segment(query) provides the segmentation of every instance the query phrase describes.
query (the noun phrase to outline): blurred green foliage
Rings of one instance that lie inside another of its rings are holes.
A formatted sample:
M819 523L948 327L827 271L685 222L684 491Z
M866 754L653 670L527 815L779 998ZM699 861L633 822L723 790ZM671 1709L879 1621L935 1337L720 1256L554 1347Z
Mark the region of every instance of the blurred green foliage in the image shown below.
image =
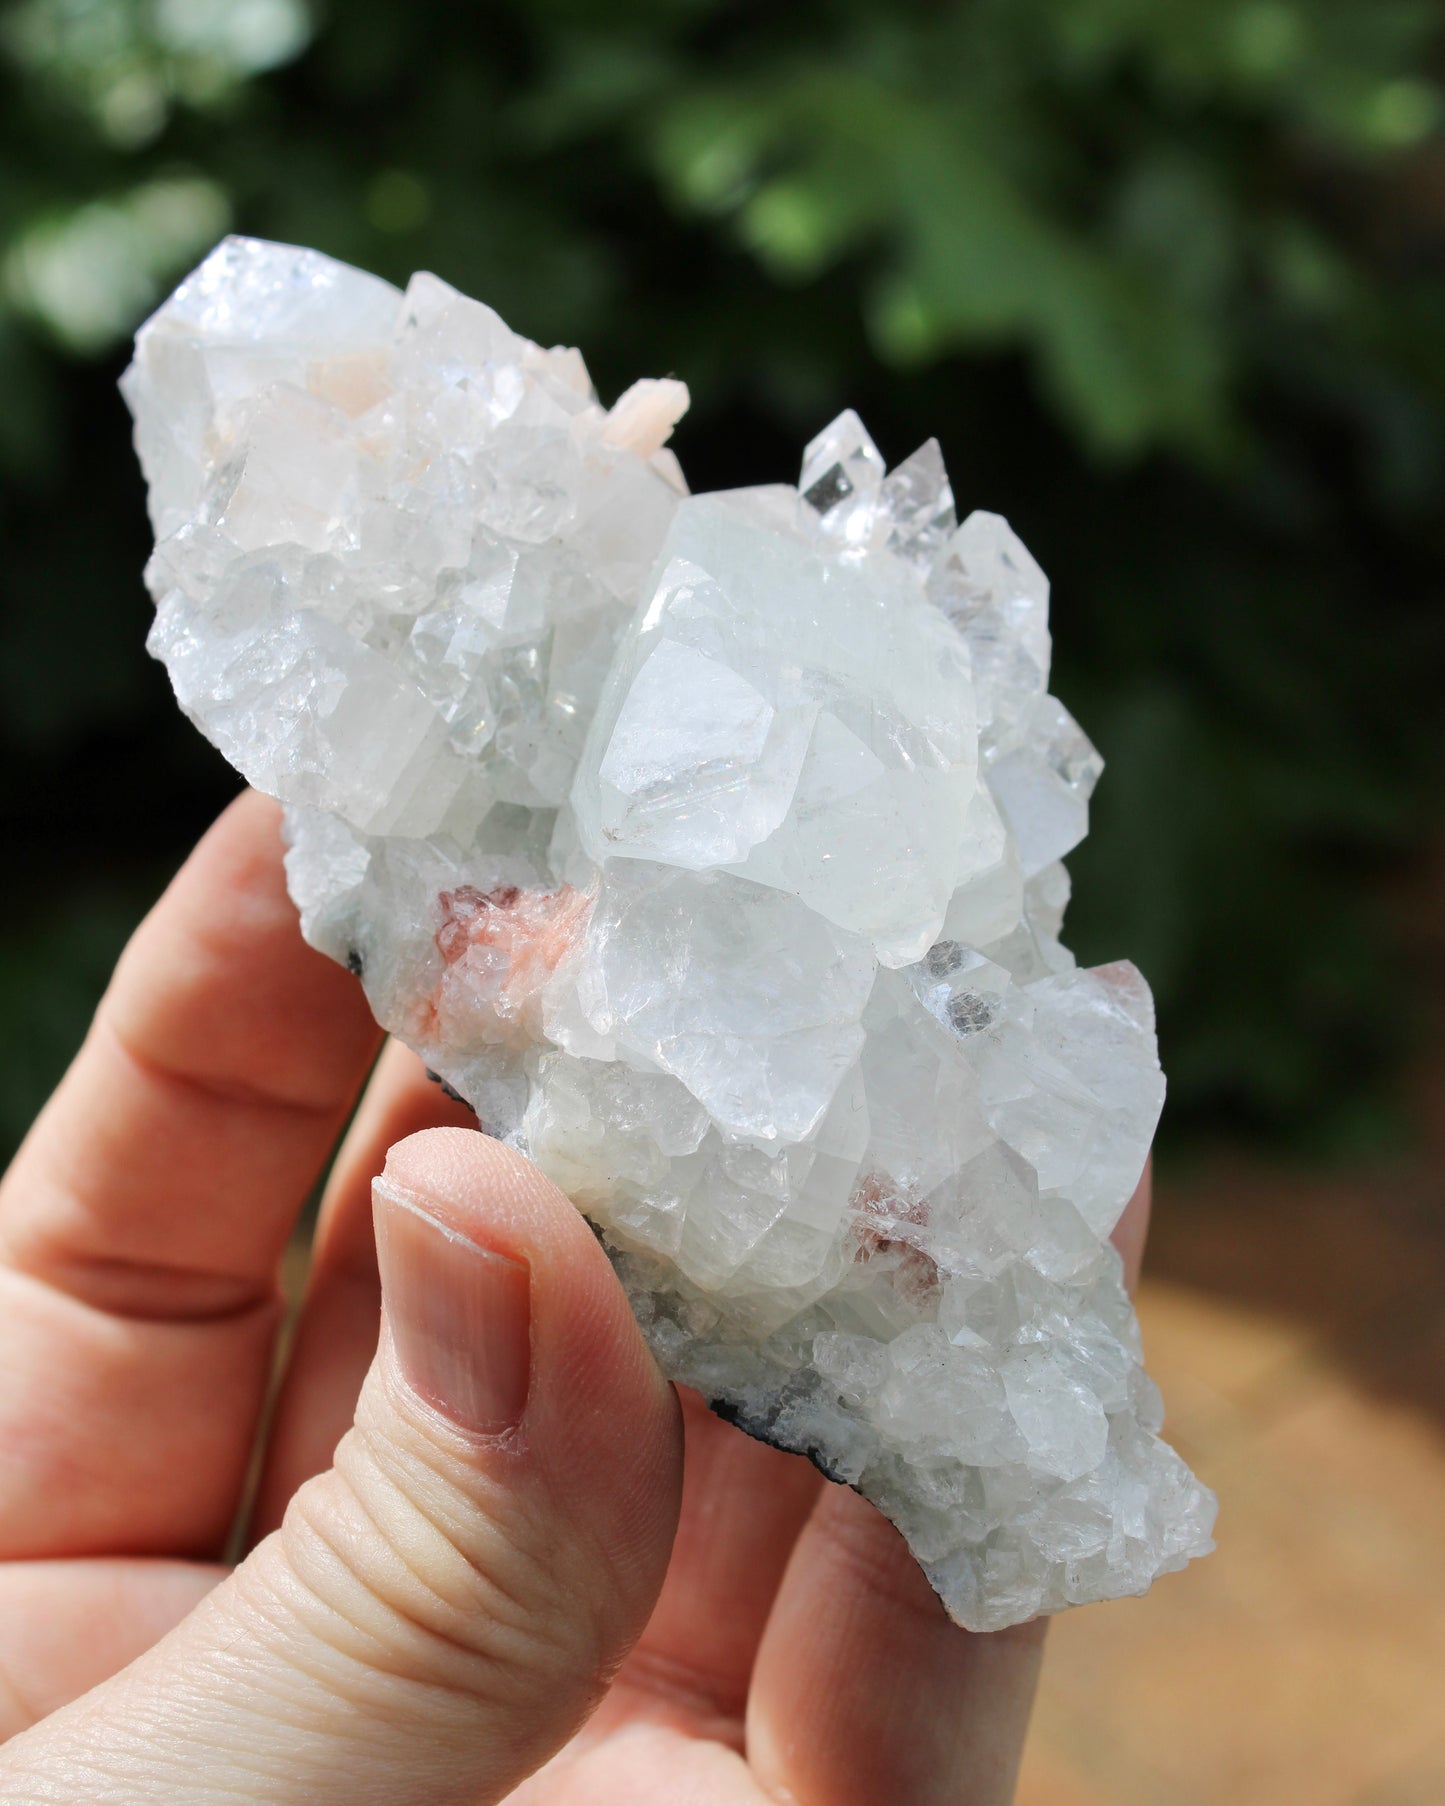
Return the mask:
M1410 970L1375 917L1382 888L1438 825L1445 382L1445 165L1438 0L572 0L410 0L22 0L0 13L0 789L9 865L0 996L0 1139L12 1140L74 1042L124 928L234 782L178 716L144 654L143 503L114 386L129 331L227 227L318 246L398 280L423 265L488 300L531 337L580 343L607 399L639 373L682 373L696 398L677 445L697 487L789 476L804 440L845 403L859 407L891 461L936 432L962 504L1005 511L1054 577L1058 689L1109 757L1091 839L1075 858L1074 936L1084 958L1136 956L1157 989L1176 1129L1229 1121L1345 1147L1376 1135L1410 1017Z

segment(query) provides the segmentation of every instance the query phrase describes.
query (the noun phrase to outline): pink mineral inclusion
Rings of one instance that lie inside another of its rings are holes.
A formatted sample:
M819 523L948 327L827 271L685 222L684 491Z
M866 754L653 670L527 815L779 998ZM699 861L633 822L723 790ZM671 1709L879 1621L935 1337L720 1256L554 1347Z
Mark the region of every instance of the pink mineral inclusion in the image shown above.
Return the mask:
M508 884L486 892L470 885L439 893L440 924L434 939L445 965L439 981L419 1010L421 1034L431 1043L455 1048L478 1042L521 1048L542 1039L540 994L547 981L577 943L592 909L593 897L565 883L554 891L529 890Z

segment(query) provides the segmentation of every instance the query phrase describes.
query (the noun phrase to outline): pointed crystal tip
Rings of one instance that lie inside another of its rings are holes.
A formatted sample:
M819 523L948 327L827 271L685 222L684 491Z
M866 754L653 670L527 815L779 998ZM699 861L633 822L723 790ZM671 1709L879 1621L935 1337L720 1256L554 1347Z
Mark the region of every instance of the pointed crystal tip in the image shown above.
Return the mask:
M953 493L937 439L930 438L907 459L894 468L882 486L881 502L892 523L887 542L890 551L927 568L954 531L957 523Z
M882 485L885 468L883 458L854 410L845 410L810 442L804 453L799 490L819 514L824 514L857 493L870 498Z

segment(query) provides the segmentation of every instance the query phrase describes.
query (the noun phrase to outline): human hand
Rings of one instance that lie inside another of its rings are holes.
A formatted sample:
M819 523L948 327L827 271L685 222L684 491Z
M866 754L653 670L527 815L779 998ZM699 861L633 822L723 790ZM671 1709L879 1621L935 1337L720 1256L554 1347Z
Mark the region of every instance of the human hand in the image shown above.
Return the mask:
M1010 1800L1040 1653L1041 1624L981 1637L950 1625L898 1536L873 1509L796 1458L753 1443L661 1380L595 1238L563 1196L524 1160L470 1128L402 1048L387 1047L342 1144L323 1201L303 1312L262 1456L252 1552L229 1574L218 1564L246 1484L281 1318L277 1273L296 1217L371 1067L380 1039L356 982L302 943L281 875L277 809L251 794L228 809L132 941L78 1058L0 1187L0 1752L0 1802L448 1806L693 1802L697 1806L894 1806ZM1126 1260L1136 1266L1147 1212L1147 1180L1120 1228Z

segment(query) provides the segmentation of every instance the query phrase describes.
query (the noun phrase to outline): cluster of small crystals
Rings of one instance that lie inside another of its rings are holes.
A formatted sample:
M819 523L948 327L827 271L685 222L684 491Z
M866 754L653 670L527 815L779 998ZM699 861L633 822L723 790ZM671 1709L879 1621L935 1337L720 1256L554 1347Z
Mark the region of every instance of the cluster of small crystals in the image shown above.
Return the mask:
M936 442L888 473L858 418L846 412L807 448L800 483L690 497L664 441L687 403L681 383L641 382L604 413L576 351L543 351L430 275L399 291L309 251L229 239L142 330L126 382L156 530L153 638L185 710L252 782L287 804L289 877L308 939L360 973L377 1018L565 1189L598 1227L661 1364L747 1428L860 1489L899 1525L953 1617L979 1630L1146 1586L1209 1548L1214 1500L1166 1444L1110 1232L1140 1175L1163 1097L1149 992L1130 965L1081 970L1057 938L1069 887L1060 859L1083 837L1100 759L1048 688L1047 580L1000 516L956 513Z

